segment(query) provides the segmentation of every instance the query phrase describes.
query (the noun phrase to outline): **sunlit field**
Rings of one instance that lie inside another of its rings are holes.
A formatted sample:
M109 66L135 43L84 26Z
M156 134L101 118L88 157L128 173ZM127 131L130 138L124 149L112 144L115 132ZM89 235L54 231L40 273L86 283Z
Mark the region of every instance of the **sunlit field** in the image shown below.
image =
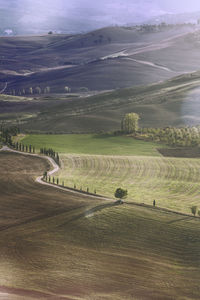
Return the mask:
M191 206L195 205L199 206L200 192L200 160L189 158L170 158L162 157L157 148L162 146L159 144L139 141L129 137L118 137L102 135L31 135L22 139L22 143L35 145L38 150L41 146L51 147L60 153L61 163L61 171L54 176L59 179L60 184L70 187L99 194L113 198L115 191L119 186L128 190L128 196L127 201L142 203L153 205L152 204L155 199L157 206L187 213L191 213Z
M121 187L128 190L128 201L135 201L141 203L152 204L155 199L158 206L172 209L183 212L190 213L190 209L192 205L199 205L200 193L200 159L195 159L173 158L132 156L134 157L114 156L68 155L61 155L62 163L62 168L58 175L60 182L64 181L65 185L73 187L74 185L86 191L88 187L91 192L95 190L99 193L110 197L114 197L114 192L116 188Z

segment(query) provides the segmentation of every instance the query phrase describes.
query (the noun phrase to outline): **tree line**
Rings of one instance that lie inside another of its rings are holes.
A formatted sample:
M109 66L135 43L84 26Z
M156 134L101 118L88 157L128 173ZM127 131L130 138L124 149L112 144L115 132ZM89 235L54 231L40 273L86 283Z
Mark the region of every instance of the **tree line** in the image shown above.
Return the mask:
M19 126L15 126L7 127L2 123L0 127L0 138L1 142L2 142L11 146L12 146L12 138L13 136L17 136L20 132L20 130Z
M65 187L65 182L60 180L57 176L57 178L53 176L49 176L47 171L46 170L43 174L43 180L46 182L54 184L60 186ZM97 194L97 192L95 188L93 192L91 191L90 190L88 186L85 190L84 190L82 186L81 185L79 189L75 183L74 184L73 188L69 188L71 187L66 186L67 188L82 192L90 194Z
M60 165L60 161L59 154L56 152L51 148L47 148L43 147L45 148L40 148L40 154L43 154L50 157L54 159L55 162L59 165Z
M11 89L7 91L7 94L15 96L35 95L39 95L52 93L51 92L51 87L48 86L43 88L39 86L37 86L35 87L24 88L18 89ZM70 93L71 92L71 88L68 86L64 86L63 89L66 93Z
M31 145L25 145L21 143L17 142L12 142L12 145L11 145L15 150L23 152L31 153L35 153L35 147Z
M127 113L123 118L121 122L121 134L129 134L136 138L148 141L151 141L175 147L200 147L200 125L196 126L191 126L177 128L177 127L153 128L140 128L138 123L140 118L137 113Z
M38 86L36 87L30 87L25 89L25 88L20 89L16 90L17 89L12 89L8 90L8 92L7 93L14 96L16 95L21 96L29 94L29 95L38 94L38 95L43 94L47 94L51 92L51 88L48 86L44 88L42 88Z
M156 142L160 142L170 146L183 147L196 147L200 146L200 126L194 126L192 127L186 127L178 128L174 127L158 128L140 128L138 131L138 136L143 139L152 141Z

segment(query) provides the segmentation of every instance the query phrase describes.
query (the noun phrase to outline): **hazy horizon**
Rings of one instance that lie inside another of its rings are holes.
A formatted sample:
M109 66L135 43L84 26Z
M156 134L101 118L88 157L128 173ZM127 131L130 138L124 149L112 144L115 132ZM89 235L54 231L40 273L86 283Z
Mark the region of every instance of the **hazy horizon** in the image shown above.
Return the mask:
M44 2L40 0L30 1L32 0L0 0L0 27L4 29L13 29L13 25L20 32L30 30L34 31L51 30L62 30L71 32L86 31L111 25L119 25L139 23L149 20L153 17L168 14L172 14L188 12L200 11L200 2L196 0L192 0L189 2L185 0L175 2L171 0L142 0L138 1L126 0L103 0L100 2L95 2L91 0L59 0L55 1L51 0L47 0Z

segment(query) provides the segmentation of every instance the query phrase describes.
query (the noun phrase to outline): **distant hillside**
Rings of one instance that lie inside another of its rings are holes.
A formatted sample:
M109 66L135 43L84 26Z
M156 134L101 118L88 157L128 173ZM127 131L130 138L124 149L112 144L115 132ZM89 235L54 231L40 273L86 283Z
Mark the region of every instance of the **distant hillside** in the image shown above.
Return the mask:
M200 69L198 62L200 59L199 43L200 35L193 26L173 26L166 29L161 28L155 32L144 31L142 27L114 27L104 28L87 34L69 35L49 35L45 36L1 38L1 42L0 55L2 59L0 67L0 77L3 82L8 82L7 93L19 95L29 93L31 86L33 89L33 94L37 93L36 87L40 87L42 94L47 86L51 88L51 93L64 93L66 86L75 92L82 90L108 90L152 83L171 78L184 72L191 72Z
M115 130L119 130L122 117L125 113L132 112L138 113L141 117L140 126L147 127L157 127L176 126L195 125L200 124L200 118L199 114L200 108L199 96L200 92L200 72L182 75L161 83L118 90L86 98L59 98L59 96L42 98L38 98L28 101L19 101L19 97L16 102L8 101L0 102L1 108L0 120L9 120L11 121L20 120L22 129L37 132L55 132L60 133L81 132L94 132Z
M194 23L196 24L200 18L200 11L196 12L192 12L176 14L175 13L160 15L162 16L157 16L147 21L148 24L159 24L162 22L164 22L168 24L175 24L190 23Z

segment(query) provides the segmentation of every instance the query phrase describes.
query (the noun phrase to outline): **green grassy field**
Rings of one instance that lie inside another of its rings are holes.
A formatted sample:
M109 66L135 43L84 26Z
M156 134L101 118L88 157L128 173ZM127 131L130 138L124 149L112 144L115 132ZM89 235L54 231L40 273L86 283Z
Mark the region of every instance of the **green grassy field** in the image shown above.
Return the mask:
M68 135L30 135L26 136L21 140L24 145L34 145L38 150L42 147L51 148L60 153L70 153L85 154L108 155L133 155L156 156L160 156L159 152L156 149L164 146L154 143L136 140L130 137L123 136L119 136L90 134L70 134Z
M128 189L128 201L133 201L152 205L154 199L158 206L184 212L189 213L192 205L199 205L200 193L200 159L171 158L157 157L133 156L113 156L69 155L65 154L61 155L62 163L62 168L58 175L60 182L64 181L65 185L73 187L75 183L77 187L86 190L87 186L92 193L96 189L97 193L105 195L110 197L114 197L114 192L116 188L120 187Z
M10 153L0 153L0 250L1 254L0 275L0 292L3 300L30 299L108 300L135 299L148 300L199 299L200 259L200 219L143 207L134 206L126 204L115 206L112 201L98 200L92 197L61 191L51 187L42 185L34 182L34 178L42 173L48 166L44 160Z
M158 206L184 212L189 213L192 205L199 205L200 193L200 160L191 158L169 158L163 157L156 149L159 145L147 142L139 141L129 137L118 137L98 135L31 135L22 139L23 143L35 145L38 149L43 146L53 148L60 153L62 167L60 172L56 174L62 184L63 181L66 186L80 188L94 192L95 189L97 193L114 198L114 190L119 187L128 189L128 200L151 205L155 199Z

